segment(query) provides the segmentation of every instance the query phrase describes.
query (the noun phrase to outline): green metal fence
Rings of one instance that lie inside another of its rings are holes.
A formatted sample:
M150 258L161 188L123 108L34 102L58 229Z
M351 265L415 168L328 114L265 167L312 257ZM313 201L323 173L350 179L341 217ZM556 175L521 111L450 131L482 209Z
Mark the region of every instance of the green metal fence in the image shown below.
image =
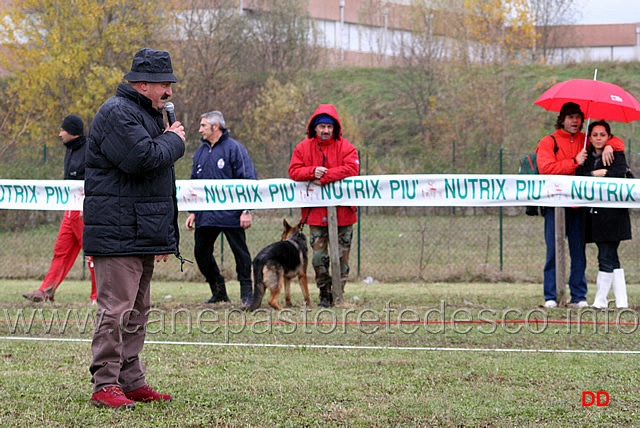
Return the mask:
M418 282L462 281L467 282L489 281L522 282L541 282L545 250L542 218L525 216L523 207L507 207L500 209L460 208L398 208L362 207L359 211L359 221L354 228L354 239L351 255L351 280L389 282L401 281ZM31 221L39 222L38 226L22 227L14 231L0 233L0 278L20 278L43 279L50 262L61 213L27 212L1 212L6 217L30 216ZM254 210L254 224L247 232L249 248L254 256L265 245L279 239L282 231L282 219L286 218L291 222L300 220L299 210ZM158 265L154 279L178 281L205 282L196 266L187 264L182 273L177 259ZM640 251L634 240L623 242L620 247L621 261L629 282L640 282L640 269L635 262L640 258ZM221 263L225 277L235 280L235 265L232 254L222 239L214 250ZM181 252L185 257L193 259L193 233L186 231L183 226L187 213L180 213L181 237ZM590 243L587 247L588 266L587 275L590 283L594 283L597 270L597 248ZM88 276L80 257L68 277L78 279ZM631 209L634 236L640 236L640 216ZM309 273L313 279L313 272L309 267Z

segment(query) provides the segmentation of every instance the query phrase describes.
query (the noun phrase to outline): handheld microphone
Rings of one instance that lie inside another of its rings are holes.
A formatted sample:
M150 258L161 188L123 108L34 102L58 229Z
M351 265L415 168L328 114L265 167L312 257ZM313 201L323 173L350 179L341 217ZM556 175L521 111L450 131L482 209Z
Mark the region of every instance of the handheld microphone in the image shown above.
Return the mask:
M164 109L166 113L169 126L171 126L176 120L174 106L175 105L171 102L167 102L165 105Z

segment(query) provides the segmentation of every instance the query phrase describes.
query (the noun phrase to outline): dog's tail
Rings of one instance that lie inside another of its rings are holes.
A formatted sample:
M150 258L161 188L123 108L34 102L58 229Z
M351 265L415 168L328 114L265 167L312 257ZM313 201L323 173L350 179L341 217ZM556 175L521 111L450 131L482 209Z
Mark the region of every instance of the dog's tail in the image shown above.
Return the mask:
M254 289L253 292L252 302L249 308L250 311L254 311L260 307L264 294L265 290L263 278L263 269L264 263L257 257L253 262Z

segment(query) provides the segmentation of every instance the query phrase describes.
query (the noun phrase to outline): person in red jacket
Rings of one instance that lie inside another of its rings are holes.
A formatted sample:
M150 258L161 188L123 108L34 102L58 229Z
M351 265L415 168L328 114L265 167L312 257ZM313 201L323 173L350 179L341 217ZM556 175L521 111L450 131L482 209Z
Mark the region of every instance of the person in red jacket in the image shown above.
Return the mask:
M537 157L537 163L540 174L555 175L575 175L578 167L584 164L587 157L587 148L585 148L585 134L581 131L584 123L584 114L578 104L571 102L567 102L562 107L557 119L554 133L544 137L539 141L536 151ZM569 286L571 295L570 306L576 308L583 308L588 306L586 298L587 293L585 244L584 231L585 213L584 208L567 207L565 211L566 232L571 262L569 281ZM547 207L544 211L544 225L546 248L546 258L544 269L543 285L545 302L543 307L550 308L557 308L556 293L555 228L555 210ZM603 160L606 165L610 165L613 160L613 151L624 151L624 145L621 139L611 139L603 153Z
M292 155L288 171L290 178L295 181L308 181L320 186L359 174L360 163L358 153L354 146L342 136L342 127L335 106L328 104L321 104L312 115L307 127L307 137L296 146ZM332 280L329 268L330 260L328 249L329 244L327 211L325 207L301 208L302 223L310 226L310 244L313 251L312 261L320 298L319 306L326 307L333 306L334 302L331 288ZM349 206L337 206L339 252L340 258L341 286L343 290L349 275L349 256L353 231L353 224L357 222L356 208Z
M82 211L78 210L72 211L67 209L64 213L54 247L54 252L50 267L45 276L39 288L35 291L22 293L23 297L33 302L54 301L55 292L64 280L74 264L79 253L82 248L82 236L84 224ZM86 143L83 121L79 116L72 114L64 118L61 125L59 135L66 149L64 161L64 180L84 180ZM90 302L95 305L97 296L95 275L92 257L87 257L91 281Z

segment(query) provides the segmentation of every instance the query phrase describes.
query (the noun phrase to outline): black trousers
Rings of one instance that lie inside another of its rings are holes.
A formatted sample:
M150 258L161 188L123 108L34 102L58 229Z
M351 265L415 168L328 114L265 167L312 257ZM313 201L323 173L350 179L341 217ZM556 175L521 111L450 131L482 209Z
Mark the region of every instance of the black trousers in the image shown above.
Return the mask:
M195 242L194 253L197 264L201 272L205 277L211 288L214 297L226 297L225 280L221 273L213 254L215 242L220 234L223 233L227 240L235 258L237 278L240 284L240 289L241 299L243 304L250 304L252 297L251 267L252 261L250 253L246 243L246 237L245 230L241 228L225 228L205 226L195 229ZM224 291L224 296L216 296L215 293Z
M596 242L598 250L598 259L599 271L606 272L612 272L616 269L619 269L621 266L618 254L618 248L620 244L620 241L609 241L605 242Z

